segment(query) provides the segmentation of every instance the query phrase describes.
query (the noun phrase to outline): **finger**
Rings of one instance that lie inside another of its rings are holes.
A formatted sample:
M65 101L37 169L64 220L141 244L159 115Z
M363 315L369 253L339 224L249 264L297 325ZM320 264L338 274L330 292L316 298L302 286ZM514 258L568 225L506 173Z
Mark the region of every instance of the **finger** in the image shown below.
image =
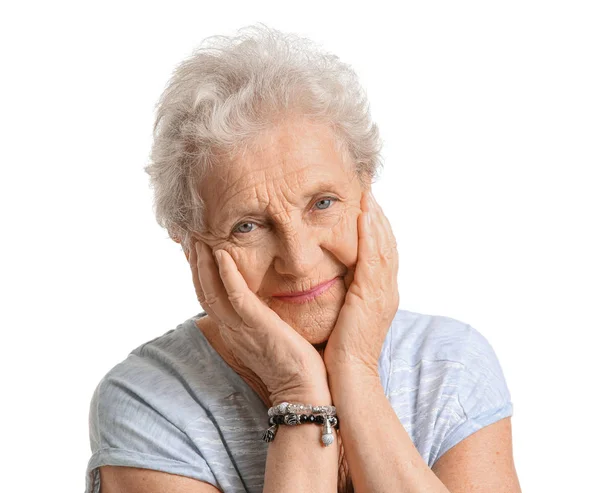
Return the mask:
M371 200L372 202L371 207L377 217L377 221L383 226L385 235L387 239L387 241L393 248L397 248L397 243L394 235L390 221L384 213L382 208L380 204L376 201L375 197L371 193Z
M216 316L210 307L206 304L205 297L199 277L198 268L198 259L197 248L200 248L199 242L194 242L190 250L189 258L189 262L192 274L193 282L197 298L198 301L202 308L211 318L216 319Z
M200 282L205 299L205 305L212 310L216 319L221 322L230 327L239 327L241 320L235 311L228 299L227 292L223 284L211 250L209 246L201 241L197 251L198 257L198 270Z
M363 263L367 267L372 267L379 262L379 255L377 249L377 240L374 236L373 231L373 211L371 210L373 207L370 203L368 196L368 192L364 192L361 201L361 213L358 218L358 248L357 271Z
M366 288L378 291L383 286L397 285L398 258L394 243L390 243L382 210L376 203L372 197L367 197L366 209L369 211L364 216L370 216L371 220L364 220L360 228L359 239L359 255L356 273L360 283Z
M381 207L376 201L373 195L371 198L373 211L376 217L375 233L374 234L377 239L379 250L384 260L384 266L391 264L393 274L397 276L398 261L397 243L390 223L388 219L385 215Z
M252 339L247 339L247 344L257 346L263 350L267 348L273 348L285 338L296 344L303 340L302 336L281 319L278 314L262 301L248 286L245 279L240 272L232 256L225 249L215 252L220 275L231 305L241 319L240 326L229 325L231 328L239 330L242 326L251 327Z
M234 260L229 253L224 250L219 250L216 254L220 276L223 282L229 301L236 312L246 325L255 328L261 328L265 323L266 319L270 314L270 310L265 310L266 306L261 301L250 289L237 267Z
M377 216L378 230L378 236L381 242L380 247L381 252L385 258L391 260L391 269L387 272L392 276L391 280L396 287L397 285L397 276L399 268L399 261L397 247L397 243L390 221L385 215L381 206L376 200L374 196L372 196L372 208Z

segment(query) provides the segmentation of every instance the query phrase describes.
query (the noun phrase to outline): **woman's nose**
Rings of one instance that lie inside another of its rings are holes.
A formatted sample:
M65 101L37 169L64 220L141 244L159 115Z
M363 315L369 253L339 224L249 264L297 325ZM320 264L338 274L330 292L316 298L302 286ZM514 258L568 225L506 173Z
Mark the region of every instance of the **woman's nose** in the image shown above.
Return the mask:
M277 272L283 275L289 275L300 278L309 278L314 274L315 270L322 258L322 253L319 236L308 228L301 228L279 234L274 260L274 267Z

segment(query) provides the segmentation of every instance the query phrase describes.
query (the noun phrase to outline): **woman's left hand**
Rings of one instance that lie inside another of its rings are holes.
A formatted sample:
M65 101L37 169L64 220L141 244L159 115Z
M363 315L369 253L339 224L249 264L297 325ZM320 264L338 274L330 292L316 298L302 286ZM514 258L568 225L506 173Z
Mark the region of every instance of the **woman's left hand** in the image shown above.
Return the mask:
M326 345L323 358L327 368L331 369L336 365L358 367L378 374L378 362L385 337L399 306L399 295L397 282L398 262L397 244L390 223L370 192L363 192L361 200L361 213L358 218L358 257L353 280L349 287L335 326Z

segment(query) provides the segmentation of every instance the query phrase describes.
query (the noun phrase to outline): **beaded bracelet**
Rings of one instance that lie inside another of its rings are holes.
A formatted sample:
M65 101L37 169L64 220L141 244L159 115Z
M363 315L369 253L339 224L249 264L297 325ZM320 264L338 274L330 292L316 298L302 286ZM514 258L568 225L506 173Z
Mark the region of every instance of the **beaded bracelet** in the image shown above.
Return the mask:
M336 416L336 410L335 406L314 406L307 404L293 403L283 402L275 406L271 407L268 411L268 416L279 415L284 415L288 413L300 414L305 413L325 414Z
M279 425L286 425L293 426L308 423L323 424L323 431L321 440L324 445L328 446L333 443L334 439L332 432L332 427L339 429L339 422L336 416L336 410L334 406L314 406L302 404L293 404L285 402L269 409L268 413L270 427L263 433L262 438L267 443L273 441Z

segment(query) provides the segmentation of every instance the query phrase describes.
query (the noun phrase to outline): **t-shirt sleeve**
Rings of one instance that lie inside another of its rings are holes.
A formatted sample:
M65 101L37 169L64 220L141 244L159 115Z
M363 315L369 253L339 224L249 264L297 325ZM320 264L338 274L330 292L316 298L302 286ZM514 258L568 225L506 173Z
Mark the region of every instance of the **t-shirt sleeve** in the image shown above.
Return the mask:
M498 358L494 350L486 338L470 326L469 339L463 349L463 355L464 367L460 374L457 395L462 411L461 416L457 423L450 427L443 439L437 455L436 460L461 441L475 432L486 426L513 415L513 406L510 393Z
M106 465L123 466L150 469L193 478L209 483L220 489L218 483L205 460L189 438L183 431L160 412L160 401L159 390L149 391L143 383L143 368L137 368L138 372L112 370L102 379L94 391L89 410L89 436L92 454L89 460L86 473L86 493L98 493L100 489L100 480L98 467Z

